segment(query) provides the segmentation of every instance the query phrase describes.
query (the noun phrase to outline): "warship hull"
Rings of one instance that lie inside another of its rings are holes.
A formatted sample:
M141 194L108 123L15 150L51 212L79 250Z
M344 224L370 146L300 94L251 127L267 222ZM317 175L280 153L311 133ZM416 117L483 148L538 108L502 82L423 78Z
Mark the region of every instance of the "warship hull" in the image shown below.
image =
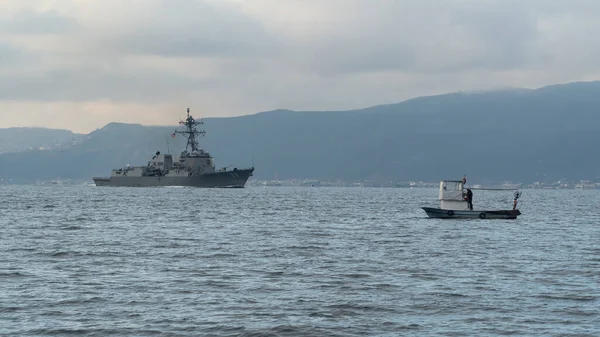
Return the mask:
M125 176L105 178L99 177L94 177L93 179L96 186L127 187L153 187L176 186L190 187L209 188L243 188L251 175L254 169L239 169L234 171L218 172L208 174L188 176L176 176L172 177L168 176Z

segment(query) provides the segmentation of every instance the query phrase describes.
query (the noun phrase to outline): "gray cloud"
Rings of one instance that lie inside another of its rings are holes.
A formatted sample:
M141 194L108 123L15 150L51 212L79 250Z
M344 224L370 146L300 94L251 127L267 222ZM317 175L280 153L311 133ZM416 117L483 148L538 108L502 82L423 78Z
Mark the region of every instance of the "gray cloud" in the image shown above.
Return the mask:
M230 6L225 6L203 1L185 0L176 1L153 1L160 3L160 13L137 22L138 28L115 37L113 47L129 53L157 55L171 57L220 57L248 58L259 56L266 57L278 51L279 45L275 34L268 32L259 22Z
M497 87L533 87L568 81L600 79L600 47L595 40L600 31L600 2L580 0L567 1L539 0L403 0L289 0L278 2L267 0L240 1L216 0L146 0L142 2L75 2L61 0L54 11L32 5L0 16L0 101L66 101L79 102L106 100L144 105L184 98L193 100L197 97L214 100L213 115L240 114L275 108L306 109L342 109L394 102L417 96L462 90L489 89ZM16 6L23 2L8 0Z
M9 17L0 18L0 31L6 34L58 34L71 32L80 27L76 19L71 17L65 16L56 11L52 11L36 12L32 10L22 10Z
M505 1L496 3L479 3L456 14L454 18L454 23L461 26L473 36L478 45L485 49L481 58L472 65L492 69L511 69L524 67L533 62L545 61L535 51L538 47L538 40L543 37L537 27L537 19L521 2L511 1Z
M534 62L546 61L543 54L536 50L541 35L536 26L537 18L530 13L530 9L514 1L465 2L455 1L425 1L420 2L400 1L374 1L370 3L359 1L337 1L340 11L344 4L356 4L362 14L351 21L342 21L343 26L333 34L320 37L294 45L293 53L301 56L299 62L311 70L326 75L365 72L395 71L408 72L453 72L471 69L484 69L504 70L520 68Z
M5 67L10 67L16 65L24 64L31 61L35 60L35 56L22 48L15 47L15 46L9 43L4 43L0 42L0 70Z
M184 88L188 90L199 90L211 88L211 80L202 80L173 74L168 72L146 71L129 72L125 71L108 71L98 68L89 67L73 70L62 69L34 75L24 76L5 76L0 79L0 100L9 100L68 101L81 102L99 100L108 100L126 102L142 102L149 103L158 102L175 96Z

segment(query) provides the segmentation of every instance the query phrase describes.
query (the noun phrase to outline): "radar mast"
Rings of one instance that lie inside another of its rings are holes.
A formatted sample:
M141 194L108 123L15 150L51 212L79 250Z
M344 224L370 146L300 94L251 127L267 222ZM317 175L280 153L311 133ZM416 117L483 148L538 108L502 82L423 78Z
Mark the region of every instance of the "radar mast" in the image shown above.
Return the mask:
M187 108L187 118L179 122L180 125L183 125L187 128L184 130L175 130L175 133L183 135L187 140L186 150L191 147L191 154L199 150L200 150L198 141L196 137L203 136L207 133L202 129L198 129L198 126L203 125L203 121L194 119L190 114L190 110L191 109Z

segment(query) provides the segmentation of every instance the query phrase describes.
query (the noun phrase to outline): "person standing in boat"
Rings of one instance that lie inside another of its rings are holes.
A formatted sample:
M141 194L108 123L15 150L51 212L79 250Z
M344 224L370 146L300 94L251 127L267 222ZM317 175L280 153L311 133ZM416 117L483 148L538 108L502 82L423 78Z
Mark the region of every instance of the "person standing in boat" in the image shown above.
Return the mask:
M467 199L469 210L473 210L473 206L472 202L473 194L471 190L472 189L467 189L467 194L466 192Z

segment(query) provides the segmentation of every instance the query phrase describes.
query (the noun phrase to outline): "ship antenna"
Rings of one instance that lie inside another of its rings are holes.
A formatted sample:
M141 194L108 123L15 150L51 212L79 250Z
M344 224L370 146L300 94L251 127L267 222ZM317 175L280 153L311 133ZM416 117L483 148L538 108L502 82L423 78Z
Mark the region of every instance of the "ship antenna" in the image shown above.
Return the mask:
M187 117L185 121L180 121L179 124L183 125L187 128L183 131L176 130L175 132L184 135L187 139L186 151L190 147L192 153L199 150L199 146L198 142L196 138L200 136L204 136L206 132L203 130L199 130L197 126L205 124L201 120L197 120L193 118L190 114L190 110L191 109L187 108Z

